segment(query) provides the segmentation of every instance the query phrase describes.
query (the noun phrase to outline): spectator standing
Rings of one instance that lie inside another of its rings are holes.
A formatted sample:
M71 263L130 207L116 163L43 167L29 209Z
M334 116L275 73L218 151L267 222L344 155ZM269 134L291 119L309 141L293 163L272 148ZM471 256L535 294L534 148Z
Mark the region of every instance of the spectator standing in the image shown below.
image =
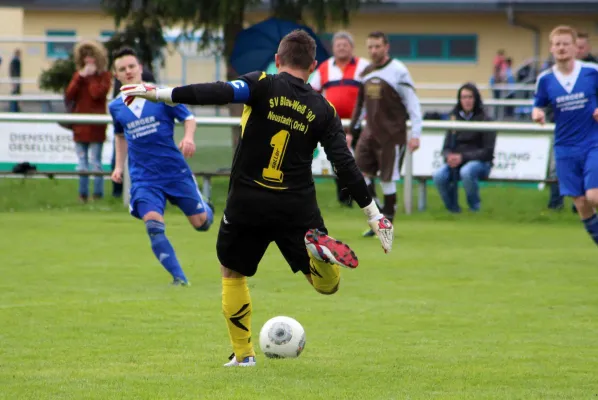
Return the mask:
M74 103L73 113L96 114L107 114L107 96L110 90L112 77L107 68L108 60L106 50L99 42L91 41L78 43L74 50L74 57L77 70L73 76L67 88L65 96L67 100ZM103 144L106 139L106 125L82 125L72 125L78 161L78 171L102 172L102 154ZM79 179L79 197L82 202L87 202L89 197L89 175L81 175ZM95 175L93 181L93 199L102 199L104 191L102 175Z
M9 65L9 75L13 81L11 91L11 95L21 95L21 85L20 81L21 77L21 49L16 49ZM20 107L18 101L11 101L9 108L10 112L20 112Z
M579 32L576 42L577 48L577 59L586 62L598 63L598 59L595 58L591 53L591 45L589 39L589 35L584 32Z
M443 148L445 163L434 175L433 179L447 210L454 213L462 212L458 200L458 180L462 181L466 194L468 206L471 211L479 211L481 203L478 184L479 180L487 179L491 171L495 148L496 132L472 131L447 131L445 138ZM482 99L478 89L474 84L467 83L458 90L457 103L451 114L451 119L461 121L487 121L491 120L487 115L484 109Z
M504 84L504 75L505 77L504 71L506 67L506 61L505 52L503 49L499 49L493 60L493 70L490 82L491 82L491 85ZM493 92L493 98L501 98L501 91L494 89Z
M341 119L350 119L357 100L360 83L360 75L369 64L367 60L354 56L354 40L350 33L343 31L339 31L333 36L332 43L333 56L321 64L314 73L310 82L311 87L321 93L335 108ZM335 179L337 190L337 198L340 203L352 207L352 201L348 191L341 187L339 180ZM356 138L349 133L349 128L345 128L348 145L354 148Z
M512 60L510 57L505 59L503 72L502 73L502 81L509 85L515 84L516 82L512 67ZM515 108L512 106L504 106L505 113L504 111L504 117L511 118L514 116ZM516 92L510 90L503 93L507 93L507 95L502 97L507 99L511 99L515 96Z

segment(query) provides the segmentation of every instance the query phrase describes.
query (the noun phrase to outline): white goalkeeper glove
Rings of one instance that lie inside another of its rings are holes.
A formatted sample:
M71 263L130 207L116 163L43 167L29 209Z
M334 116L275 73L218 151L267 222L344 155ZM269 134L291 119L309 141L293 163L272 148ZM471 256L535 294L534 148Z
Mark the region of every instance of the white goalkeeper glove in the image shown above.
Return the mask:
M163 102L170 105L176 105L172 101L172 88L157 88L155 85L143 83L141 84L135 84L123 85L120 90L124 98L124 103L128 106L133 102L135 98L142 98L154 102Z
M383 249L385 253L389 253L391 251L394 238L394 228L391 222L382 214L381 214L374 200L372 203L362 209L364 212L368 219L368 223L373 231L377 236L381 243Z

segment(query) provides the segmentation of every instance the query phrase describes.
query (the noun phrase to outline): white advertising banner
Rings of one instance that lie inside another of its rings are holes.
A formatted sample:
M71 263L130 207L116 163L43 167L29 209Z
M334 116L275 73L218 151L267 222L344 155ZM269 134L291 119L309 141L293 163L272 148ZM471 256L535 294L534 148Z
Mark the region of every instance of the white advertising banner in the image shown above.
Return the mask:
M40 171L48 170L69 171L74 171L78 162L72 131L66 129L55 123L4 122L0 124L0 171L10 171L14 165L23 162L28 162L37 166ZM113 125L107 125L107 138L103 147L102 162L106 170L110 170L113 147Z
M541 180L546 179L550 156L551 146L551 139L547 136L499 135L496 140L494 164L490 176L494 179L533 180ZM421 136L420 147L413 155L413 176L430 176L443 165L442 148L445 134L425 134ZM315 174L332 174L332 169L322 148L317 148L311 170ZM404 165L400 172L403 176Z
M331 164L327 159L327 157L322 147L319 142L315 151L314 152L314 158L312 164L312 174L317 175L334 175Z

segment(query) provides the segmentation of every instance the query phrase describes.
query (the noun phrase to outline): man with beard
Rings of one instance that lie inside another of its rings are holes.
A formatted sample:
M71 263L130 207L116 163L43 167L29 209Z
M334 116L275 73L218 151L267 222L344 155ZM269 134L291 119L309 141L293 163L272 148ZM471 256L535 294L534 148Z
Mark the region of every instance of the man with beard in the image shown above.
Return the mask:
M572 197L578 213L589 235L598 245L598 218L595 212L598 202L598 65L575 60L578 50L576 45L577 35L575 30L567 26L557 26L550 35L551 52L555 60L554 66L540 74L537 81L532 119L537 123L544 124L546 120L546 115L543 109L550 105L554 111L555 129L554 146L557 176L561 195Z
M414 151L419 148L419 138L421 134L422 118L420 103L415 93L413 81L407 68L402 62L389 58L389 43L386 35L381 32L371 32L367 39L367 49L372 62L364 71L357 103L352 116L351 128L354 133L360 125L360 119L365 108L366 123L356 147L356 157L357 165L364 174L372 196L376 198L374 179L379 175L384 196L382 212L392 223L397 203L395 182L400 178L399 172L405 150ZM407 142L407 119L411 120L412 138ZM376 235L371 229L363 234L368 238Z

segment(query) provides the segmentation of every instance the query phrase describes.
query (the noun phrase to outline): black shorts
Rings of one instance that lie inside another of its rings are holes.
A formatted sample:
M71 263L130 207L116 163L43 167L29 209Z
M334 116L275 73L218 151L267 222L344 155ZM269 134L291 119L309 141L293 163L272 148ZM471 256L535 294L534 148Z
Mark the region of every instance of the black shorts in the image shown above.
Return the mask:
M270 243L274 241L294 273L300 271L306 274L310 274L309 258L304 240L305 235L310 228L315 228L328 233L321 218L319 223L311 224L316 226L301 227L275 226L267 226L227 223L225 217L221 222L216 246L219 261L225 267L249 277L254 275L263 256Z

